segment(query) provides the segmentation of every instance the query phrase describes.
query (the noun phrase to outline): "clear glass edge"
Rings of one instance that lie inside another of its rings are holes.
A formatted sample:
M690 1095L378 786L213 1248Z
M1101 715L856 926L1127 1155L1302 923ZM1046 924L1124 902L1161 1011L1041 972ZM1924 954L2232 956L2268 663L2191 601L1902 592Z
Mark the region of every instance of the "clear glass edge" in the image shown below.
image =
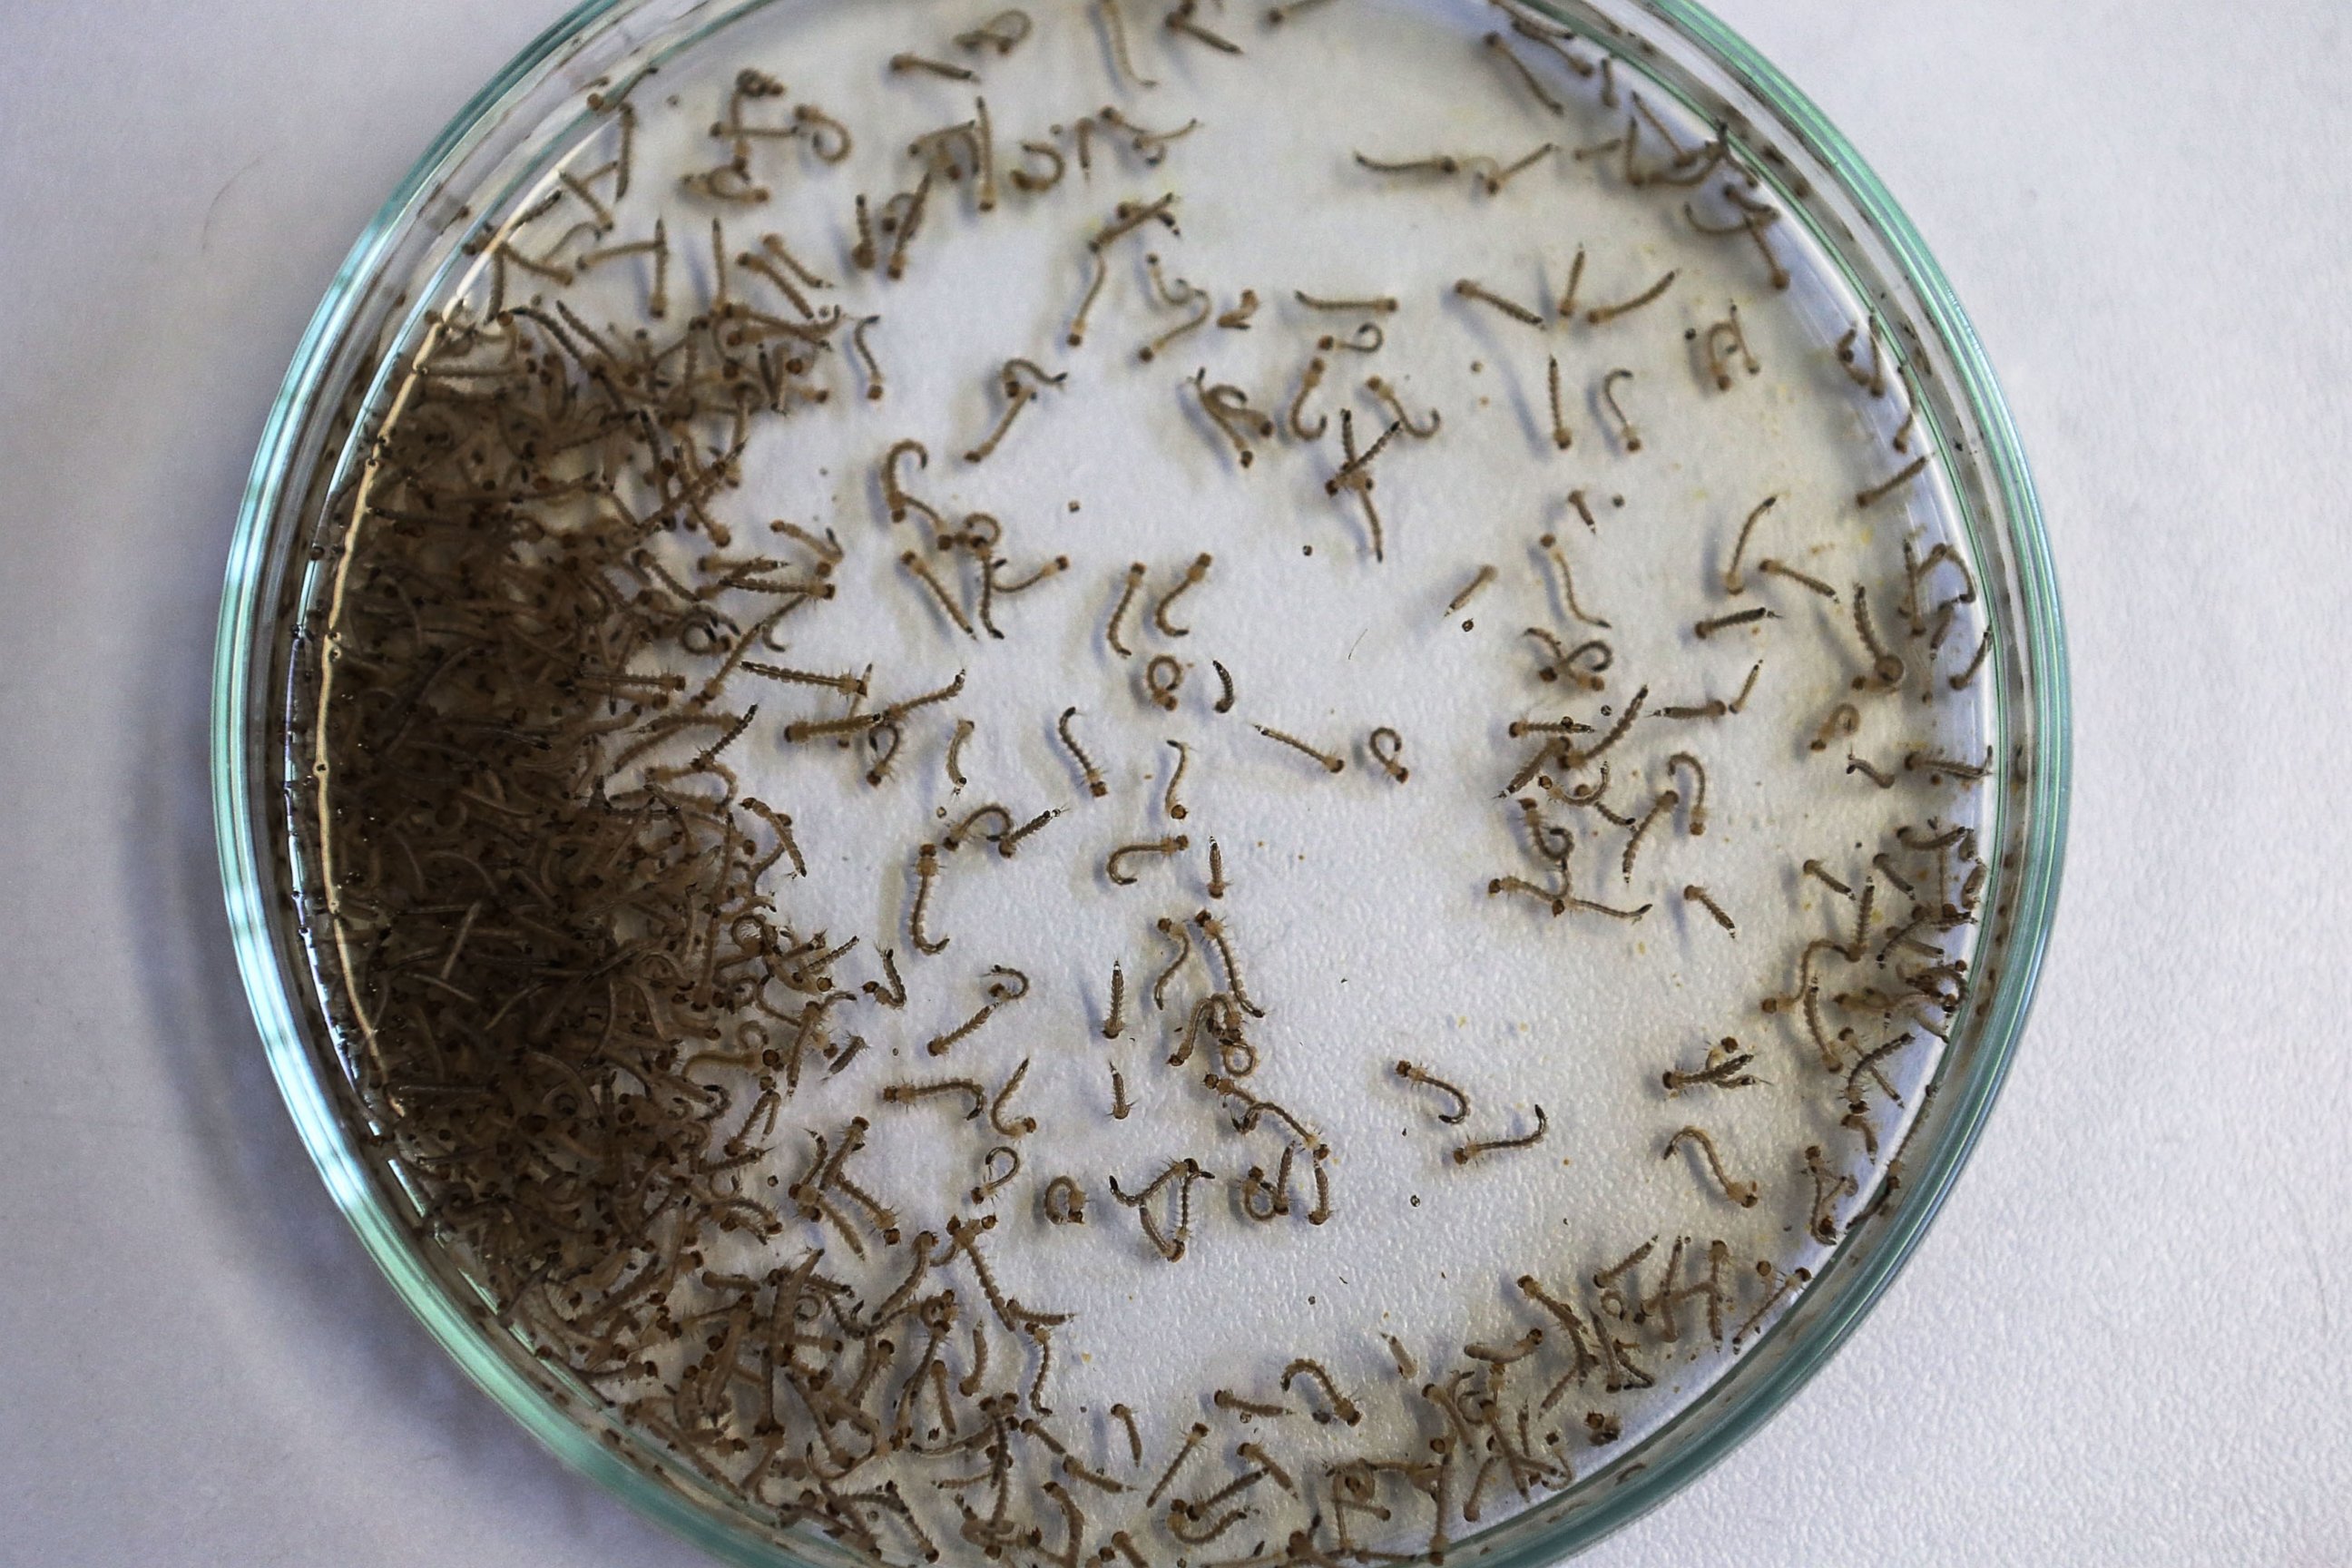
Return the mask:
M1888 244L1949 356L1967 405L1985 437L1981 454L1998 485L2021 594L2033 706L2029 796L2009 949L1983 1013L1976 1058L1948 1113L1947 1129L1865 1259L1836 1282L1835 1300L1780 1360L1721 1405L1664 1466L1622 1475L1608 1495L1535 1534L1480 1554L1496 1568L1516 1568L1570 1556L1643 1515L1717 1462L1791 1398L1846 1341L1913 1255L1977 1143L2014 1054L2046 957L2062 875L2071 773L2070 698L2063 620L2042 513L2011 413L1975 331L1921 236L1860 154L1807 97L1741 37L1694 0L1637 0L1706 53L1799 136ZM600 20L629 8L630 0L586 0L536 37L457 113L353 244L304 333L268 417L235 524L215 647L210 768L216 842L237 965L275 1077L298 1131L336 1204L399 1296L473 1381L561 1459L655 1521L728 1561L751 1564L805 1561L744 1534L613 1455L492 1345L415 1257L415 1243L364 1177L290 1008L267 903L271 889L253 837L254 735L247 730L271 522L288 477L284 461L311 406L320 374L352 321L362 284L398 229L503 104Z

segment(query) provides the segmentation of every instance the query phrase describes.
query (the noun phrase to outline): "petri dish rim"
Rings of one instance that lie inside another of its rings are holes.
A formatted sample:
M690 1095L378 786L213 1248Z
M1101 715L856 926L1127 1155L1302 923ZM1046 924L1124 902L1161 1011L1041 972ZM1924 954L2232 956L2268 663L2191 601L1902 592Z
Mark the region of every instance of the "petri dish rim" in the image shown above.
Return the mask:
M336 1203L404 1301L472 1379L554 1454L635 1509L726 1561L798 1564L836 1555L818 1542L801 1553L740 1530L694 1478L647 1447L634 1465L617 1450L633 1445L581 1420L556 1375L497 1327L489 1308L422 1247L401 1213L400 1195L358 1146L321 1066L321 1026L286 890L288 847L273 840L285 771L269 765L281 729L285 593L320 461L336 434L345 370L372 353L366 316L390 258L515 109L652 0L586 0L536 37L456 114L359 236L306 329L265 424L234 528L215 646L210 724L215 829L236 962L270 1066L300 1137ZM1507 1568L1559 1561L1632 1521L1696 1479L1786 1404L1854 1331L1916 1248L1976 1144L2021 1039L2050 940L2063 864L2071 764L2070 702L2063 621L2042 514L2014 423L1979 337L1924 239L1856 150L1790 80L1696 0L1628 0L1767 112L1827 178L1880 247L1949 372L1944 389L1978 438L1972 456L1990 482L1990 516L1963 491L1963 522L2011 574L2011 630L1993 650L2005 752L2025 788L1997 792L2002 844L2017 846L2017 862L1994 873L2011 911L1991 984L1971 1002L1967 1048L1948 1055L1934 1134L1891 1213L1864 1239L1859 1229L1739 1367L1635 1447L1552 1501L1457 1543L1457 1553ZM667 42L679 47L772 1L750 0ZM1605 43L1611 23L1563 8L1559 17ZM1866 298L1843 246L1822 246ZM1791 204L1810 228L1816 215Z

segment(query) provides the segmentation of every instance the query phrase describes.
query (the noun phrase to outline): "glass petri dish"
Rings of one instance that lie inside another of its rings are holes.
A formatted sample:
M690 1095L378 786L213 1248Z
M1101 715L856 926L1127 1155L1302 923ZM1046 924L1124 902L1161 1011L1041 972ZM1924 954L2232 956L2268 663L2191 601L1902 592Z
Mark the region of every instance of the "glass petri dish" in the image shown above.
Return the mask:
M301 1134L339 1204L404 1299L470 1375L562 1458L720 1557L746 1563L827 1563L856 1555L840 1542L782 1526L651 1435L521 1331L472 1259L424 1222L433 1197L393 1158L338 963L331 870L322 865L321 706L354 511L423 338L446 322L449 302L486 285L483 237L505 233L614 128L610 102L629 91L709 92L717 60L758 58L837 19L837 7L646 2L584 5L534 43L458 116L361 237L300 345L257 455L233 547L218 645L213 723L215 816L239 963L272 1066ZM1798 279L1796 316L1824 352L1847 322L1843 379L1894 386L1929 468L1916 505L1965 555L1990 650L1962 724L1989 749L1975 831L1984 846L1983 931L1969 946L1969 984L1887 1136L1900 1139L1901 1179L1853 1195L1868 1215L1807 1256L1809 1279L1760 1329L1607 1446L1580 1450L1575 1478L1486 1527L1458 1530L1447 1553L1516 1563L1563 1557L1656 1504L1755 1427L1832 1354L1914 1247L1968 1157L2022 1028L2053 912L2064 838L2068 754L2064 647L2040 515L2018 441L1980 348L1927 250L1859 157L1793 87L1703 10L1661 2L1519 7L1551 26L1498 36L1538 60L1553 43L1612 70L1604 90L1642 101L1664 174L1681 175L1685 145L1717 144L1788 248L1778 259L1736 203L1714 221ZM1433 5L1289 12L1283 46L1333 64L1397 49L1398 26L1441 25L1470 45L1514 14ZM1588 443L1625 458L1633 424L1597 398L1568 414ZM1379 177L1517 181L1503 159ZM1500 332L1478 310L1528 297L1501 279L1450 305ZM1014 471L1032 490L1089 477L1076 458ZM1256 606L1276 649L1309 632L1283 624L1279 598ZM1443 249L1444 218L1407 225L1405 248ZM1380 146L1373 161L1412 164L1443 151L1401 142ZM1623 131L1614 150L1577 149L1633 174L1635 155ZM1699 349L1711 374L1736 351L1710 327ZM1472 403L1484 361L1455 368L1454 396ZM1366 540L1311 535L1330 556L1360 553ZM1624 305L1644 277L1619 270L1609 300ZM1105 32L1097 42L1116 92L1124 71ZM1259 45L1234 15L1198 19ZM1676 423L1660 415L1652 449L1674 445ZM1898 404L1867 405L1882 438ZM1530 345L1482 337L1500 362ZM1374 311L1333 321L1357 332ZM1400 514L1398 554L1415 547ZM1243 236L1289 226L1258 219Z

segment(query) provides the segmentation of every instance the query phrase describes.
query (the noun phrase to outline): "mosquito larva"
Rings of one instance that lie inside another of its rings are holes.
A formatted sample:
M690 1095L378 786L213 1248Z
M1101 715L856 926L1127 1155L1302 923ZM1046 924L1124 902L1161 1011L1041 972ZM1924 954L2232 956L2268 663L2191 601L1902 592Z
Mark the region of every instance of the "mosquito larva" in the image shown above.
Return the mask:
M885 380L884 374L866 340L866 334L868 329L880 321L881 316L877 315L860 318L852 334L853 347L864 365L868 380L866 395L869 401L878 401L885 396Z
M987 1150L982 1158L982 1184L970 1189L967 1199L973 1205L983 1204L1017 1176L1022 1165L1022 1159L1017 1150L1008 1145L997 1145ZM1003 1175L992 1174L1000 1155L1007 1161Z
M1150 363L1171 342L1208 324L1215 309L1211 296L1182 279L1178 279L1176 293L1162 288L1160 296L1178 308L1195 303L1200 308L1193 316L1161 333L1139 348L1136 358L1141 363ZM1157 256L1147 258L1157 278Z
M1858 1184L1852 1176L1832 1172L1824 1163L1822 1151L1819 1145L1810 1145L1804 1152L1807 1170L1814 1189L1811 1218L1807 1230L1813 1239L1825 1246L1834 1244L1838 1237L1838 1228L1834 1215L1834 1206L1839 1197L1858 1192Z
M1303 423L1303 414L1307 400L1318 387L1326 369L1326 361L1318 356L1310 360L1303 372L1300 383L1288 412L1287 422L1292 434L1301 441L1318 440L1328 427L1328 415L1318 416L1317 426L1310 430Z
M1126 1097L1126 1087L1123 1076L1115 1067L1110 1071L1112 1082L1112 1100L1111 1115L1114 1120L1125 1120L1133 1107Z
M1218 952L1234 1003L1252 1016L1265 1017L1264 1010L1255 1004L1242 977L1228 938L1220 921L1206 909L1195 912L1193 922Z
M916 499L902 487L898 477L898 463L902 457L910 453L917 458L919 470L928 468L928 450L921 442L911 439L903 439L891 446L879 467L878 473L887 516L892 523L903 521L909 509L921 511L931 523L936 532L945 531L945 521L935 509Z
M1867 604L1865 586L1857 583L1853 591L1853 614L1857 635L1873 658L1873 678L1883 687L1890 689L1899 686L1906 673L1905 661L1884 646L1879 639ZM1859 689L1865 682L1858 677L1853 684Z
M1139 86L1149 88L1159 85L1155 79L1142 77L1135 68L1130 55L1128 37L1118 0L1096 0L1097 6L1106 20L1106 26L1110 37L1114 58L1121 73Z
M1015 8L1000 13L971 30L956 35L953 41L967 51L977 53L984 47L993 47L1001 58L1030 36L1034 25L1027 12Z
M1316 339L1316 347L1322 352L1344 351L1368 354L1376 353L1385 345L1386 331L1377 321L1362 321L1345 339L1327 332Z
M1750 511L1741 528L1735 547L1722 579L1726 594L1738 595L1746 592L1746 584L1740 570L1740 562L1753 530L1759 520L1776 505L1780 497L1776 494L1768 497Z
M1455 1086L1434 1076L1408 1060L1399 1059L1393 1069L1396 1076L1408 1081L1432 1088L1452 1098L1455 1105L1451 1113L1438 1113L1438 1121L1446 1125L1459 1125L1467 1120L1473 1107L1466 1093Z
M1146 1508L1155 1507L1177 1475L1202 1440L1209 1436L1210 1428L1205 1423L1196 1422L1190 1427L1185 1440L1146 1499Z
M1209 552L1201 552L1191 563L1179 584L1161 596L1152 609L1151 617L1154 625L1162 634L1171 637L1179 637L1189 635L1190 628L1172 626L1167 618L1168 611L1177 599L1199 584L1210 570L1213 558Z
M1619 426L1620 443L1627 453L1638 452L1643 448L1639 432L1616 401L1614 388L1619 380L1633 380L1635 373L1629 369L1612 369L1604 375L1600 390L1601 399Z
M945 1055L956 1045L969 1037L986 1023L996 1009L996 1003L984 1003L971 1017L945 1034L933 1037L925 1046L926 1053L934 1058Z
M885 270L887 277L895 281L904 276L908 251L926 213L929 195L935 177L932 169L926 168L918 183L899 224Z
M1686 832L1693 837L1705 836L1707 817L1706 804L1707 779L1704 765L1692 753L1677 752L1666 759L1665 768L1670 777L1677 767L1686 769L1693 776L1695 786L1686 822Z
M1447 605L1445 614L1449 616L1459 612L1496 576L1496 569L1491 564L1480 565L1477 572Z
M951 939L942 938L934 943L926 938L924 928L928 903L938 872L937 846L927 842L918 850L918 887L909 919L909 938L917 951L927 955L934 955L945 950Z
M1780 618L1777 613L1767 607L1759 606L1699 621L1694 625L1694 634L1704 641L1717 632L1759 622L1769 618Z
M1679 268L1669 270L1650 287L1625 300L1612 304L1591 308L1584 318L1588 325L1601 325L1634 311L1662 297L1672 286L1678 277Z
M1334 496L1343 488L1370 484L1369 467L1402 426L1402 420L1393 421L1370 446L1360 453L1352 451L1351 423L1349 411L1342 410L1343 447L1348 447L1341 467L1324 483L1327 496Z
M1849 750L1846 758L1846 773L1851 774L1858 772L1864 774L1881 790L1892 788L1896 781L1895 777L1884 772Z
M1753 1206L1759 1200L1759 1190L1755 1184L1738 1182L1729 1177L1722 1163L1712 1138L1706 1131L1696 1126L1685 1126L1668 1139L1662 1158L1672 1159L1685 1142L1689 1142L1698 1147L1715 1181L1728 1200L1744 1207Z
M1017 416L1038 395L1038 384L1060 385L1067 379L1067 373L1046 375L1029 361L1019 359L1007 361L999 376L999 384L1007 403L997 425L981 443L964 453L965 461L977 464L992 455L1010 429ZM1015 373L1023 368L1031 372L1030 377L1025 380Z
M828 675L746 659L740 662L739 668L749 673L786 683L825 688L852 698L866 695L859 677L846 673Z
M1412 424L1397 392L1384 378L1375 375L1367 380L1366 388L1377 399L1383 403L1391 415L1394 426L1415 439L1426 439L1437 434L1443 425L1442 413L1432 408L1425 426L1417 426Z
M1358 299L1335 299L1314 296L1298 289L1294 296L1301 305L1312 310L1348 313L1393 314L1402 307L1394 297L1380 296Z
M719 738L695 756L693 766L698 769L706 767L749 727L757 715L759 705L755 703L750 705L746 711L730 723Z
M1145 683L1150 700L1164 710L1173 712L1179 705L1178 694L1184 678L1185 667L1171 655L1155 655L1148 663L1145 673Z
M1834 877L1825 868L1818 859L1808 859L1802 864L1801 874L1811 876L1842 895L1850 898L1854 896L1851 886Z
M1460 172L1462 161L1451 155L1440 155L1403 162L1385 162L1373 159L1359 151L1352 155L1359 165L1375 173L1397 174L1435 174L1446 177Z
M1709 376L1719 391L1728 391L1734 384L1727 351L1722 345L1727 342L1730 352L1736 352L1742 368L1750 377L1760 374L1761 367L1747 342L1736 303L1728 306L1728 319L1706 327L1702 343ZM1698 329L1685 331L1685 339L1698 338Z
M1238 57L1244 53L1242 47L1203 26L1195 20L1196 0L1181 0L1162 19L1166 30L1186 34L1223 53Z
M1837 342L1836 357L1851 380L1874 398L1884 396L1886 387L1877 318L1874 315L1865 317L1864 326L1849 327ZM1866 330L1872 364L1866 373L1858 369L1855 341Z
M990 1124L1000 1135L1009 1138L1019 1138L1035 1131L1038 1125L1034 1118L1025 1115L1017 1121L1008 1124L1003 1118L1003 1107L1023 1083L1030 1066L1030 1058L1024 1058L987 1105Z
M1072 321L1066 336L1066 345L1075 348L1082 345L1086 335L1087 318L1107 279L1108 263L1099 247L1092 247L1088 253L1094 264L1094 276ZM1016 184L1021 183L1022 176L1016 172L1014 177ZM1108 5L1114 0L1103 0Z
M1678 1098L1684 1089L1701 1084L1727 1089L1758 1085L1764 1081L1745 1071L1754 1061L1754 1053L1741 1049L1736 1037L1725 1037L1708 1054L1705 1066L1689 1073L1669 1068L1661 1077L1668 1098Z
M1265 737L1288 746L1318 763L1328 773L1336 774L1344 770L1344 760L1333 754L1326 752L1286 732L1262 725L1253 725L1254 729Z
M891 704L875 716L876 723L894 722L922 708L950 700L961 692L968 672L960 669L958 675L944 686L916 697Z
M865 774L866 784L877 788L884 781L903 742L903 732L899 725L878 719L865 732L870 748L877 744L876 737L887 731L889 738L887 749L881 752Z
M1105 862L1105 875L1113 884L1122 886L1133 885L1138 879L1135 876L1122 874L1121 868L1126 858L1144 855L1172 856L1189 848L1189 837L1181 834L1157 840L1122 846L1111 851Z
M976 633L970 620L948 591L914 551L908 550L900 556L900 564L925 585L948 618L969 637L976 637Z
M1505 876L1490 879L1487 886L1487 894L1491 899L1507 893L1519 893L1533 899L1544 905L1555 919L1565 912L1568 903L1559 893L1517 876Z
M1108 787L1096 765L1070 734L1069 722L1079 711L1073 706L1065 710L1057 721L1056 731L1064 745L1079 765L1085 784L1093 797L1100 798L1107 795Z
M1203 412L1234 447L1240 468L1250 468L1256 458L1251 440L1271 438L1278 426L1271 417L1249 405L1248 395L1238 386L1223 384L1212 386L1206 381L1204 366L1188 379Z
M1625 881L1630 882L1633 864L1648 830L1658 818L1671 814L1679 804L1679 795L1670 788L1660 792L1632 831L1621 858L1621 868Z
M1165 1008L1165 990L1176 974L1192 956L1192 948L1188 928L1163 915L1156 921L1156 929L1177 944L1178 951L1154 982L1151 994L1154 1008Z
M1927 455L1923 454L1907 464L1885 481L1855 492L1856 507L1867 509L1925 472L1928 460Z
M1213 1392L1212 1402L1215 1408L1245 1416L1275 1418L1287 1415L1289 1411L1286 1405L1252 1400L1221 1387ZM1190 1506L1199 1511L1206 1511L1220 1497Z
M919 70L946 79L964 81L977 80L976 73L965 67L934 60L908 52L901 52L891 57L887 63L888 69L894 73Z
M1551 683L1563 678L1584 689L1597 692L1605 689L1603 674L1613 663L1613 654L1606 642L1591 638L1572 649L1564 650L1559 639L1541 628L1530 627L1523 634L1539 639L1550 651L1554 661L1538 671L1539 679ZM1589 661L1590 668L1580 668Z
M1486 171L1479 174L1480 183L1488 196L1499 195L1504 186L1559 151L1558 143L1547 141L1506 166L1495 168L1491 160L1480 159L1479 163L1487 165Z
M1696 902L1702 906L1726 931L1737 938L1737 924L1702 885L1689 884L1683 889L1682 896L1686 902Z
M968 1398L976 1394L982 1384L986 1373L988 1341L982 1324L974 1323L971 1330L972 1368L966 1377L958 1381L958 1391Z
M1891 1101L1899 1106L1905 1102L1876 1064L1912 1042L1915 1037L1906 1031L1864 1055L1848 1073L1846 1086L1848 1101L1858 1105L1864 1098L1859 1080L1866 1075L1874 1079Z
M984 836L999 841L1013 826L1010 813L1003 805L992 803L973 809L954 824L944 837L942 847L951 853L958 851L965 842L979 833L979 824L985 818L994 818L998 826L996 834Z
M1890 446L1898 454L1909 453L1910 448L1910 437L1917 419L1917 399L1906 384L1904 387L1906 404L1905 416L1890 437Z
M1305 1217L1310 1225L1318 1226L1328 1222L1335 1211L1331 1204L1329 1178L1325 1162L1326 1151L1318 1147L1310 1164L1310 1173L1316 1195L1315 1204Z
M1215 325L1222 330L1248 330L1253 317L1262 302L1255 290L1245 289L1233 309L1215 316Z
M1178 752L1178 760L1163 793L1163 810L1172 819L1181 821L1188 816L1188 810L1178 799L1178 793L1189 763L1189 748L1182 742L1171 739L1166 742Z
M1618 742L1638 719L1650 689L1643 685L1627 703L1612 726L1600 740L1589 748L1570 750L1568 753L1568 765L1573 768L1587 765Z
M1058 148L1049 143L1024 140L1019 145L1024 156L1043 158L1049 161L1050 167L1046 173L1040 174L1020 166L1010 171L1008 177L1016 189L1034 193L1051 189L1060 182L1066 170L1066 158ZM1097 253L1098 289L1102 275L1102 259ZM1072 327L1078 339L1083 339L1083 325Z
M1206 889L1207 895L1213 900L1222 900L1230 886L1225 880L1222 850L1216 840L1212 839L1209 846L1210 875Z
M1532 1132L1516 1137L1470 1142L1457 1147L1451 1156L1456 1164L1466 1164L1472 1158L1490 1152L1528 1147L1541 1141L1548 1134L1548 1120L1541 1106L1536 1104L1533 1109L1537 1125Z
M999 857L1009 859L1013 857L1020 844L1060 815L1060 809L1049 809L1040 813L1026 823L1003 836L998 842Z
M969 782L960 768L961 751L975 731L974 721L968 720L958 720L947 750L945 759L945 770L949 779L955 790L960 793Z
M1648 913L1653 905L1648 903L1628 910L1607 905L1596 901L1570 897L1562 900L1566 909L1587 910L1628 922L1639 921Z
M1883 876L1900 892L1916 897L1914 884L1903 877L1895 870L1890 858L1885 852L1882 851L1873 857L1871 868Z
M1126 573L1122 589L1106 627L1106 641L1112 650L1123 658L1132 657L1132 651L1120 641L1121 626L1148 570L1144 563L1138 562L1130 564Z
M1565 106L1549 91L1528 65L1498 33L1489 32L1484 36L1483 46L1507 65L1529 94L1555 117L1565 113Z
M1598 532L1598 522L1581 488L1569 491L1565 498L1589 531L1597 536Z
M1558 450L1570 450L1573 444L1573 433L1564 418L1560 388L1560 374L1557 355L1548 356L1548 391L1552 438ZM1579 258L1580 263L1582 252L1580 248Z
M1212 659L1211 663L1221 682L1221 696L1213 706L1213 711L1222 714L1230 711L1234 705L1235 694L1233 678L1224 666L1219 661Z
M1971 684L1986 660L1992 645L1992 630L1989 624L1982 636L1976 651L1964 669L1948 679L1949 689L1957 691L1965 689Z
M1418 1376L1418 1367L1414 1359L1396 1337L1391 1334L1383 1336L1391 1354L1393 1363L1400 1377L1409 1381Z
M1509 317L1540 330L1545 325L1542 317L1527 307L1496 294L1476 281L1465 278L1456 280L1452 292L1460 297L1484 303Z
M1411 770L1398 761L1402 743L1401 736L1391 728L1381 726L1371 731L1367 740L1367 749L1375 760L1394 782L1403 784L1409 778Z
M1112 973L1108 1016L1102 1028L1103 1038L1118 1039L1124 1028L1125 982L1121 966L1115 962Z
M1555 535L1547 533L1538 537L1537 543L1547 553L1560 579L1563 600L1571 616L1580 622L1601 629L1611 629L1611 622L1591 616L1583 610L1577 600L1571 570Z
M1370 448L1360 453L1353 439L1352 411L1343 407L1340 414L1343 465L1326 483L1326 495L1335 495L1343 488L1358 496L1363 507L1375 561L1384 560L1381 521L1372 497L1374 479L1366 466L1399 428L1393 425Z
M1834 739L1850 738L1858 732L1860 721L1859 710L1850 702L1840 702L1826 717L1809 744L1809 750L1817 752L1825 751Z
M1133 1412L1123 1403L1112 1405L1108 1414L1122 1425L1129 1440L1131 1464L1139 1468L1142 1458L1142 1442Z
M983 1086L971 1079L952 1079L914 1083L903 1082L887 1085L880 1091L880 1100L888 1104L911 1104L920 1100L950 1093L969 1095L971 1103L962 1119L968 1121L979 1119L987 1105L988 1094Z
M1781 577L1798 584L1834 602L1837 597L1836 591L1831 585L1820 579L1789 566L1777 559L1769 557L1759 563L1759 571L1764 574Z
M1903 763L1904 771L1925 771L1930 774L1930 783L1938 783L1943 774L1968 780L1980 780L1990 773L1990 754L1989 746L1987 759L1983 763L1971 763L1921 751L1906 752Z

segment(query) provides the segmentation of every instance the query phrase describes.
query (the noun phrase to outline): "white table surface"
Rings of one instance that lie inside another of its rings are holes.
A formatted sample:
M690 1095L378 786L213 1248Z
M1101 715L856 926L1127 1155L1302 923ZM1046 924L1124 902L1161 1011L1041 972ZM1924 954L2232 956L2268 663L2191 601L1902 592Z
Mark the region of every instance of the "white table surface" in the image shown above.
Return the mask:
M1898 195L1948 271L2006 384L2047 504L2074 662L2077 780L2063 910L2032 1030L1982 1146L1916 1258L1834 1363L1734 1457L1584 1560L1598 1564L2352 1563L2352 1076L2344 1065L2352 665L2352 46L2336 4L2001 0L1722 0L1719 9L1823 106ZM457 1373L376 1275L311 1171L265 1069L230 960L207 813L205 709L215 616L231 521L256 438L299 333L358 227L446 118L555 12L531 0L105 2L0 11L0 1563L572 1565L701 1561L550 1459Z

